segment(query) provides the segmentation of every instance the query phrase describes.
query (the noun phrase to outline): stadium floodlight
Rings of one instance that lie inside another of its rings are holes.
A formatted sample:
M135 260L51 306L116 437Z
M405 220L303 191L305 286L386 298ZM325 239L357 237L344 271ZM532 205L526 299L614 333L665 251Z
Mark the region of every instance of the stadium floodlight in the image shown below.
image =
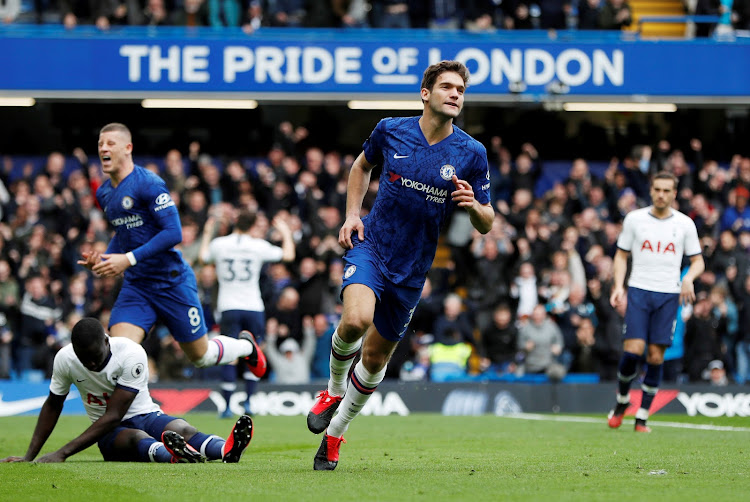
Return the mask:
M563 104L563 110L571 112L642 112L646 113L653 112L671 113L677 110L676 104L670 103L644 103L622 102L599 103L595 102L567 102Z
M354 110L423 110L423 103L419 100L406 100L402 101L394 100L382 100L376 101L356 100L352 100L347 103L348 108Z
M195 109L254 109L258 107L258 102L254 100L213 99L186 99L148 98L142 100L141 105L144 108Z
M34 106L36 102L33 97L4 97L0 96L0 106L5 107L30 107Z

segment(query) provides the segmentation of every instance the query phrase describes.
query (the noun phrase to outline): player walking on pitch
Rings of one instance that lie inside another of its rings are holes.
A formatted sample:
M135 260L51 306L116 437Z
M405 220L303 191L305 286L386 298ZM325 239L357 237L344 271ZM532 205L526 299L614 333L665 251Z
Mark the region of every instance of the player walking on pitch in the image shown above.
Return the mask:
M653 176L650 192L653 205L630 212L625 217L614 260L614 283L610 298L611 306L616 307L622 302L627 302L623 331L624 347L618 370L618 386L616 407L609 412L608 423L611 428L618 428L630 403L629 388L638 373L638 367L645 353L646 367L642 385L642 401L636 413L635 432L651 432L646 424L650 407L660 385L665 349L671 346L679 303L691 303L695 300L694 281L705 269L695 224L689 217L671 207L677 192L677 178L669 172L661 171ZM626 292L624 287L628 254L632 255L632 268ZM689 257L690 265L681 283L680 278L683 254Z
M251 372L260 377L266 372L266 359L251 333L243 332L238 339L220 335L209 340L193 271L174 247L182 241L182 230L177 209L163 180L149 171L134 164L132 156L133 147L130 129L119 123L110 123L101 129L98 144L98 150L103 172L110 176L97 191L96 197L115 233L105 254L86 253L78 263L105 277L124 274L123 285L112 310L109 328L112 337L123 336L140 343L156 321L157 317L161 318L190 360L198 367L228 364L243 357Z
M342 287L343 313L341 321L333 335L328 388L320 393L307 418L308 428L315 434L326 431L314 460L314 470L333 470L337 466L343 434L384 377L386 366L396 346L403 336L418 302L425 279L435 255L440 230L457 205L468 210L473 227L486 234L493 224L494 210L490 204L488 164L485 147L453 124L453 120L461 113L469 74L465 66L458 61L443 61L426 68L420 90L424 108L421 117L389 118L381 120L364 144L363 151L353 163L348 181L346 219L339 233L339 243L346 249L344 279ZM361 206L369 184L372 170L377 164L382 166L379 190L371 212L360 219ZM355 366L348 386L346 380L352 361L361 347L362 358Z

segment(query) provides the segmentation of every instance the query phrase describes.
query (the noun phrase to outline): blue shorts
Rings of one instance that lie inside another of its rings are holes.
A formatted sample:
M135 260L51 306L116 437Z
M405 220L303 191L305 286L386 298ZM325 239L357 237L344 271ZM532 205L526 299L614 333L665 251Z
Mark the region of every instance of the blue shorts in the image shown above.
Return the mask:
M222 334L237 338L241 330L249 330L255 337L257 342L260 343L264 340L265 332L265 312L238 310L228 310L221 313L220 329Z
M165 324L176 341L181 342L189 342L199 339L207 333L202 307L198 296L196 280L194 274L185 274L185 280L179 284L164 288L156 288L124 281L120 292L114 305L109 323L109 327L122 322L133 324L142 328L147 334L159 318Z
M143 431L156 440L161 442L161 436L167 425L178 418L163 413L159 411L135 416L121 422L119 426L98 441L98 447L105 461L134 461L138 459L138 454L136 449L130 449L133 451L118 451L114 446L115 439L121 432L127 429L135 429Z
M679 294L654 292L630 287L627 293L628 301L623 332L623 339L642 339L648 344L662 345L668 347L672 345L677 312L679 305Z
M345 263L342 288L342 292L349 284L361 284L367 286L375 293L377 300L374 315L374 324L380 335L385 339L396 342L401 340L407 329L421 296L422 287L416 288L397 285L386 278L379 267L373 253L365 246L359 245L347 251L344 257Z

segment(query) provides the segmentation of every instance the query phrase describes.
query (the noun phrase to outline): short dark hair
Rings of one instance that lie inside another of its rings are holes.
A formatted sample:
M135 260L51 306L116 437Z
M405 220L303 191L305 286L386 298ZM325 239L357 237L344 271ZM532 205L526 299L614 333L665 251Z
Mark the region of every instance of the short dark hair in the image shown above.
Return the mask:
M78 321L74 326L71 333L71 342L73 346L78 348L89 347L93 344L105 338L106 334L102 325L97 318L87 317Z
M432 65L427 68L424 73L420 89L426 88L431 91L439 75L446 72L454 72L459 74L462 78L465 85L468 85L470 76L467 67L461 62L453 60L445 60Z
M678 178L672 173L668 171L662 170L652 176L651 183L658 179L663 179L672 180L674 189L677 189L678 183Z
M241 209L238 215L236 223L236 228L242 232L248 231L255 223L257 219L257 213L248 209Z
M115 123L110 123L102 127L100 131L100 134L108 132L120 132L124 134L132 141L132 136L131 132L127 126L121 123Z

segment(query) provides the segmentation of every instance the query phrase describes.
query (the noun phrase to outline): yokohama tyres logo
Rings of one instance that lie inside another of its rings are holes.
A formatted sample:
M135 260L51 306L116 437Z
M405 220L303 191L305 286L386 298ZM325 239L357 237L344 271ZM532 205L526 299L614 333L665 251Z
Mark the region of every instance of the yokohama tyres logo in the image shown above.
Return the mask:
M750 394L740 393L736 394L728 393L721 394L710 392L706 393L696 392L690 394L671 389L665 389L658 392L651 406L650 413L654 413L676 399L683 406L688 416L696 416L717 417L724 416L731 417L735 416L742 417L750 417ZM626 415L634 415L640 406L642 390L631 390L630 395L631 403L626 411Z

